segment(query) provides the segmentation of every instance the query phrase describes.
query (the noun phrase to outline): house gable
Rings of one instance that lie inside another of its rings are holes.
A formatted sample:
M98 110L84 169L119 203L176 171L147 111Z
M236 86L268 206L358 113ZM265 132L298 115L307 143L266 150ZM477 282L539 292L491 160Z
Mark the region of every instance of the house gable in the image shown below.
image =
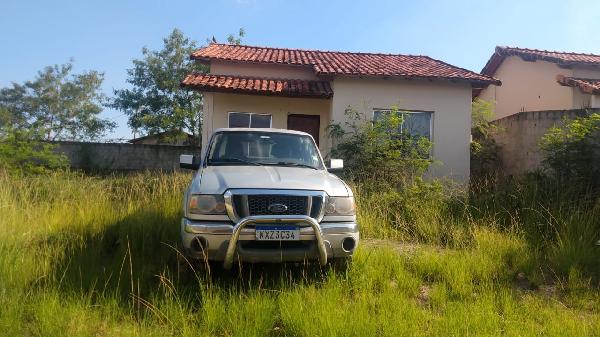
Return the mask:
M500 87L490 86L480 91L475 91L474 96L490 101L494 101L496 105L496 120L523 111L559 110L566 109L579 109L593 106L593 101L591 93L586 91L584 87L569 85L557 82L557 76L579 79L600 79L600 55L549 51L543 50L503 47L497 47L495 52L484 67L482 73L500 79L504 84Z

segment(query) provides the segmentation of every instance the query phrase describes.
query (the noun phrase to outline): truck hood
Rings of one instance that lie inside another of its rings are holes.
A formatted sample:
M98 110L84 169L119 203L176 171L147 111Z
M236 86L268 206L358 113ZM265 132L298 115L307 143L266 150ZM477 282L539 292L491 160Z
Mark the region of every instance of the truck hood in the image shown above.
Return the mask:
M240 188L271 189L291 189L324 191L331 196L348 196L353 195L351 191L341 179L325 170L315 170L307 168L272 166L208 166L201 169L195 177L190 187L190 193L195 194L223 194L227 189Z

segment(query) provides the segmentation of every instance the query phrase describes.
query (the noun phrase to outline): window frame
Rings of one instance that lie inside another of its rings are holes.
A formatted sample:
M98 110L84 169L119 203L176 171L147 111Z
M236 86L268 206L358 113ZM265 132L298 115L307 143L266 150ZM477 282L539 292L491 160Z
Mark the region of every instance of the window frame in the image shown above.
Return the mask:
M252 128L252 116L254 115L265 116L269 116L269 127L267 128L272 128L273 118L272 114L264 113L245 112L241 111L228 111L227 120L227 124L228 128L231 128L230 124L230 120L231 114L235 113L238 114L245 114L249 115L249 124L246 128Z
M429 136L430 136L428 140L433 143L434 135L434 121L435 111L426 110L404 109L397 109L397 112L400 113L419 114L417 113L429 113L431 117L430 120L429 132ZM378 112L391 112L396 109L386 108L373 108L372 111L371 121L375 123L375 113ZM402 124L401 127L403 126Z

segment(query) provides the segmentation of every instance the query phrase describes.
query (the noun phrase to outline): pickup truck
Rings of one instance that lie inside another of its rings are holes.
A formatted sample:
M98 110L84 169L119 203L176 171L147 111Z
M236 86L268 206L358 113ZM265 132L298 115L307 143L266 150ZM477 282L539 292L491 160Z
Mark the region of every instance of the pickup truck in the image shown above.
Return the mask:
M344 161L337 159L330 160L330 167L326 168L318 148L312 136L303 132L281 129L247 128L223 128L215 131L210 139L203 158L192 155L180 155L180 168L197 170L184 196L183 209L184 213L181 225L181 238L186 255L195 259L222 262L224 269L230 269L234 263L281 262L316 260L322 265L332 261L345 264L351 257L359 243L359 229L356 218L354 197L350 187L337 176L329 172L341 169Z

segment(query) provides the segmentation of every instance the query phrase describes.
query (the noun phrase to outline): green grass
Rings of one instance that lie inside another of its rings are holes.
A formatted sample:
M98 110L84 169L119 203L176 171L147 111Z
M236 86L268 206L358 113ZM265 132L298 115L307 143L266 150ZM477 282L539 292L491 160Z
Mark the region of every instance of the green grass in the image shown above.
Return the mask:
M190 175L141 174L99 177L59 173L49 175L20 177L0 174L0 336L545 336L600 336L600 292L598 287L600 204L596 198L575 199L570 190L560 189L550 181L516 182L499 187L482 185L471 197L424 185L401 194L374 194L357 186L360 223L367 241L361 246L349 270L322 269L315 266L271 265L246 266L231 275L218 270L207 271L183 259L177 247L182 193Z

